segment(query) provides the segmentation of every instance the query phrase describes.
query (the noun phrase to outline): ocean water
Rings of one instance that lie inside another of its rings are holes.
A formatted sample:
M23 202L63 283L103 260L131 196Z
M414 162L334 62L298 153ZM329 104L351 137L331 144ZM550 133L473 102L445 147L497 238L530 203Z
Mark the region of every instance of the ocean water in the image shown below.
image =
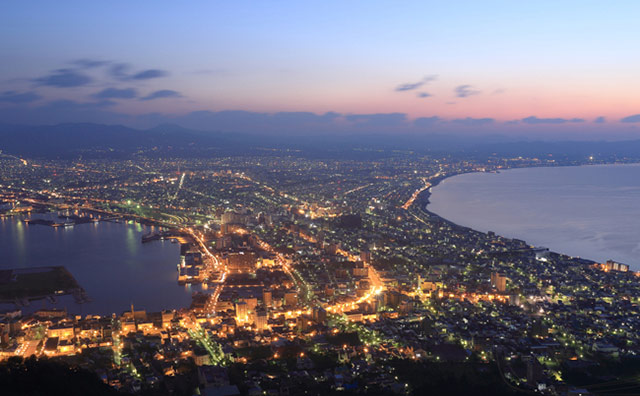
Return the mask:
M601 165L570 167L532 168L506 170L499 173L473 173L454 176L433 187L428 209L453 222L482 231L493 231L506 237L522 239L533 245L547 247L556 252L598 261L614 260L628 264L635 270L640 270L640 164L619 165Z
M59 228L23 223L24 218L39 218L56 219L55 213L0 218L0 269L37 267L42 266L65 266L93 301L78 305L71 296L59 297L54 304L47 300L34 301L22 310L27 312L46 307L66 308L72 314L120 314L134 304L135 309L145 309L150 312L166 309L176 309L189 306L192 292L189 288L177 284L177 267L180 252L179 245L166 241L154 241L142 245L141 236L151 228L138 224L103 222L77 225L67 228Z

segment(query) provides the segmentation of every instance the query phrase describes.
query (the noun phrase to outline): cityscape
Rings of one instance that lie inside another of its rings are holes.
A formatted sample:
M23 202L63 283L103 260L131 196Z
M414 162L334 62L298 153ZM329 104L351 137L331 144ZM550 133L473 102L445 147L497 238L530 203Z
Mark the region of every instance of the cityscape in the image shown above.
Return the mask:
M32 0L5 4L0 17L0 396L124 396L473 395L640 396L640 63L639 2L459 0L454 2L359 0L249 2L140 0L99 2Z
M441 363L452 377L471 371L468 375L491 376L496 392L565 393L575 376L599 373L600 363L629 364L640 352L640 340L634 327L638 325L639 274L630 270L628 265L611 261L604 263L571 257L525 242L456 225L426 210L431 188L445 178L467 172L497 172L515 167L559 166L555 159L489 158L486 162L403 153L373 161L314 160L292 157L247 157L174 160L139 158L124 161L40 161L4 155L0 198L3 219L21 215L28 227L87 227L90 222L140 222L153 228L138 243L160 243L155 240L170 239L179 245L175 283L201 286L201 291L193 292L190 306L150 313L133 305L110 315L74 315L60 308L39 309L23 316L20 305L28 305L31 298L53 298L66 292L90 298L77 284L71 290L58 287L59 280L41 287L51 288L47 297L38 294L39 278L28 278L20 270L3 270L2 300L16 303L16 309L4 311L2 358L31 355L53 357L91 368L108 386L130 393L212 389L253 394L303 394L307 389L323 389L324 393L358 388L368 393L409 394L426 386L444 386L439 378L417 378L415 373ZM55 222L33 220L39 212L73 213ZM24 294L6 286L16 281L24 287ZM620 386L620 381L600 385L600 390Z

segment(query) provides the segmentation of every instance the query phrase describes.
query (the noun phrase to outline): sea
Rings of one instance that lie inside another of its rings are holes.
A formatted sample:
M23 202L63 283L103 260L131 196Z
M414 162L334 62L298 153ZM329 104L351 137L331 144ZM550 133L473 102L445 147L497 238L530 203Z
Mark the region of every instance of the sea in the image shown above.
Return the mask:
M103 221L95 223L77 224L72 227L55 227L24 223L25 219L43 219L56 220L58 213L34 213L0 219L0 269L26 268L48 266L65 266L86 292L91 301L80 304L76 303L72 296L58 296L52 301L48 299L32 301L22 309L24 313L45 308L67 309L69 313L79 315L95 314L100 315L120 314L134 306L134 309L150 312L188 307L191 301L192 289L188 286L182 286L177 284L177 268L180 258L180 245L165 239L142 244L141 237L153 228L130 222L115 222ZM0 308L9 309L4 303Z
M572 256L603 262L610 259L630 265L632 270L640 270L640 164L619 164L554 167L522 168L489 173L468 173L445 179L431 190L430 202L427 207L431 211L452 222L484 232L493 231L502 236L525 240L529 244Z

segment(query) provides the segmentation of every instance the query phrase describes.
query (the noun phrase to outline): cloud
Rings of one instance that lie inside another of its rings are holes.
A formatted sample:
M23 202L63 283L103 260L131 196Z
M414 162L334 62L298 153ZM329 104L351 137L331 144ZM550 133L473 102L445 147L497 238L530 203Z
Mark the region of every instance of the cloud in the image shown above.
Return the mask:
M132 88L116 89L118 88L107 88L91 96L100 99L127 99L136 98L137 94L136 90Z
M115 63L109 70L109 74L113 77L117 79L125 81L128 80L145 80L163 77L168 75L169 73L166 71L158 69L150 69L144 70L134 73L130 73L131 65L124 63Z
M463 98L470 96L479 94L481 92L477 90L476 90L470 85L459 85L461 86L457 86L454 90L456 97Z
M402 91L407 91L416 89L424 85L424 81L419 81L421 82L411 83L407 83L399 85L395 88L395 91L401 92Z
M398 85L394 90L398 92L414 90L436 79L437 79L437 75L429 75L427 76L426 76L421 80L417 82L413 83L407 83Z
M465 118L461 118L455 119L451 121L452 123L461 125L470 126L479 126L491 124L495 122L495 119L491 118L477 118L467 117Z
M80 67L88 69L100 67L106 65L110 63L109 61L98 60L92 59L85 58L81 59L77 59L71 63Z
M421 98L425 98L433 96L430 93L426 92L421 92L417 94L417 97Z
M126 79L128 76L128 70L130 69L130 65L129 65L125 63L116 63L109 68L109 74L113 77L117 78L118 79Z
M154 92L153 92L146 96L141 98L140 100L146 101L150 100L166 98L179 98L183 96L178 92L173 90L159 90Z
M162 77L163 77L169 74L165 71L157 69L149 69L134 74L130 78L134 80L144 80Z
M640 114L635 114L637 115L632 115L621 119L620 121L624 123L636 123L640 122Z
M223 68L216 68L214 69L201 69L190 72L190 74L202 75L223 74L228 74L230 70Z
M430 117L424 117L416 118L413 122L414 126L419 127L424 127L431 126L441 121L441 118L437 116L432 116Z
M594 121L594 123L604 123L606 122L606 118L604 116L601 116L597 117Z
M39 85L47 86L60 87L60 88L77 87L85 85L92 81L91 77L84 74L80 73L73 69L58 69L48 75L34 79L34 82Z
M522 122L529 124L555 124L574 123L578 123L586 121L580 118L573 118L569 119L561 118L539 118L535 116L531 116L522 119Z
M428 75L423 78L423 80L426 84L427 83L437 80L438 76L439 75L432 74L434 75Z
M21 93L14 91L5 91L0 94L0 102L10 103L17 104L30 103L41 99L41 96L34 92L33 91Z
M502 134L515 136L537 136L528 134L534 126L528 124L547 120L533 116L527 118L528 123L521 119L503 123L488 117L483 118L463 117L452 119L444 119L436 115L411 119L403 113L340 114L336 113L288 112L268 113L237 110L213 111L204 110L183 114L175 114L155 112L143 114L135 113L129 114L121 112L117 106L118 98L94 98L86 102L77 102L69 100L59 100L51 102L39 101L33 104L27 103L8 106L0 106L0 119L3 123L36 125L64 123L77 123L120 124L136 128L148 128L167 123L176 124L186 128L213 132L258 134L266 136L301 136L310 135L323 136L359 134L380 135L388 134L393 139L397 136L414 133L423 134L435 133L448 134ZM539 130L543 133L558 139L564 128L568 132L562 136L580 139L589 133L590 127L594 132L602 129L591 123L581 128L578 134L570 122L582 122L569 118L563 119L564 125L549 125ZM638 139L638 132L628 132L625 138L633 137ZM611 137L618 127L612 125L613 131L607 131L607 138ZM634 122L640 123L640 114L637 114ZM602 136L602 132L595 132L594 136ZM552 121L557 124L563 124L563 122Z

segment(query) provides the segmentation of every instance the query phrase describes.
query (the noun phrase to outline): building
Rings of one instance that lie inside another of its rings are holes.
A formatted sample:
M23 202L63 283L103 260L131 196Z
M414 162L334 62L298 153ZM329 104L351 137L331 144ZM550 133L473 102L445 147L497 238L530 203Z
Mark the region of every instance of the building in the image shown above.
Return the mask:
M258 299L254 297L244 297L238 300L247 304L247 308L249 312L254 311L256 308L258 304Z
M362 262L366 264L370 264L371 262L371 252L368 250L362 250L360 254L360 258Z
M124 320L126 321L121 321L121 332L124 334L133 333L137 331L137 327L135 321L131 320Z
M59 339L56 337L49 337L45 343L44 348L44 354L47 356L52 356L57 354Z
M507 278L504 275L494 271L491 275L491 286L495 288L499 292L505 292L506 290L506 282Z
M367 277L368 275L368 267L365 266L365 261L359 261L361 262L357 262L353 270L353 275L357 277Z
M74 338L75 334L73 324L60 324L49 327L47 331L47 338L57 338L61 340L66 340Z
M267 329L268 325L268 313L266 309L262 307L256 309L254 313L254 318L255 316L254 322L257 331L262 331Z
M293 307L297 305L298 300L297 297L297 293L294 291L287 291L284 296L285 306Z
M617 262L612 260L608 260L605 264L601 264L602 269L606 271L610 271L627 272L629 271L629 265Z
M241 302L236 303L235 307L236 313L236 320L241 323L247 323L249 320L249 309L247 303L243 301L239 301Z
M263 303L265 307L271 307L272 305L272 293L270 290L264 289L263 292Z
M313 321L319 324L321 324L325 322L327 318L327 313L325 309L321 307L314 307L312 313L312 317Z
M216 240L216 249L219 250L225 250L231 248L233 244L232 245L232 240L231 236L227 235L221 237Z
M226 211L221 217L221 223L222 225L231 224L246 224L248 219L248 216L244 214L233 212L235 211Z
M257 256L255 252L251 251L241 251L237 252L233 252L229 253L223 256L223 260L224 264L228 267L229 271L233 273L250 273L255 272L256 268L257 260Z
M304 333L308 331L311 327L313 323L312 322L310 317L306 315L301 315L296 318L296 327L297 331Z

